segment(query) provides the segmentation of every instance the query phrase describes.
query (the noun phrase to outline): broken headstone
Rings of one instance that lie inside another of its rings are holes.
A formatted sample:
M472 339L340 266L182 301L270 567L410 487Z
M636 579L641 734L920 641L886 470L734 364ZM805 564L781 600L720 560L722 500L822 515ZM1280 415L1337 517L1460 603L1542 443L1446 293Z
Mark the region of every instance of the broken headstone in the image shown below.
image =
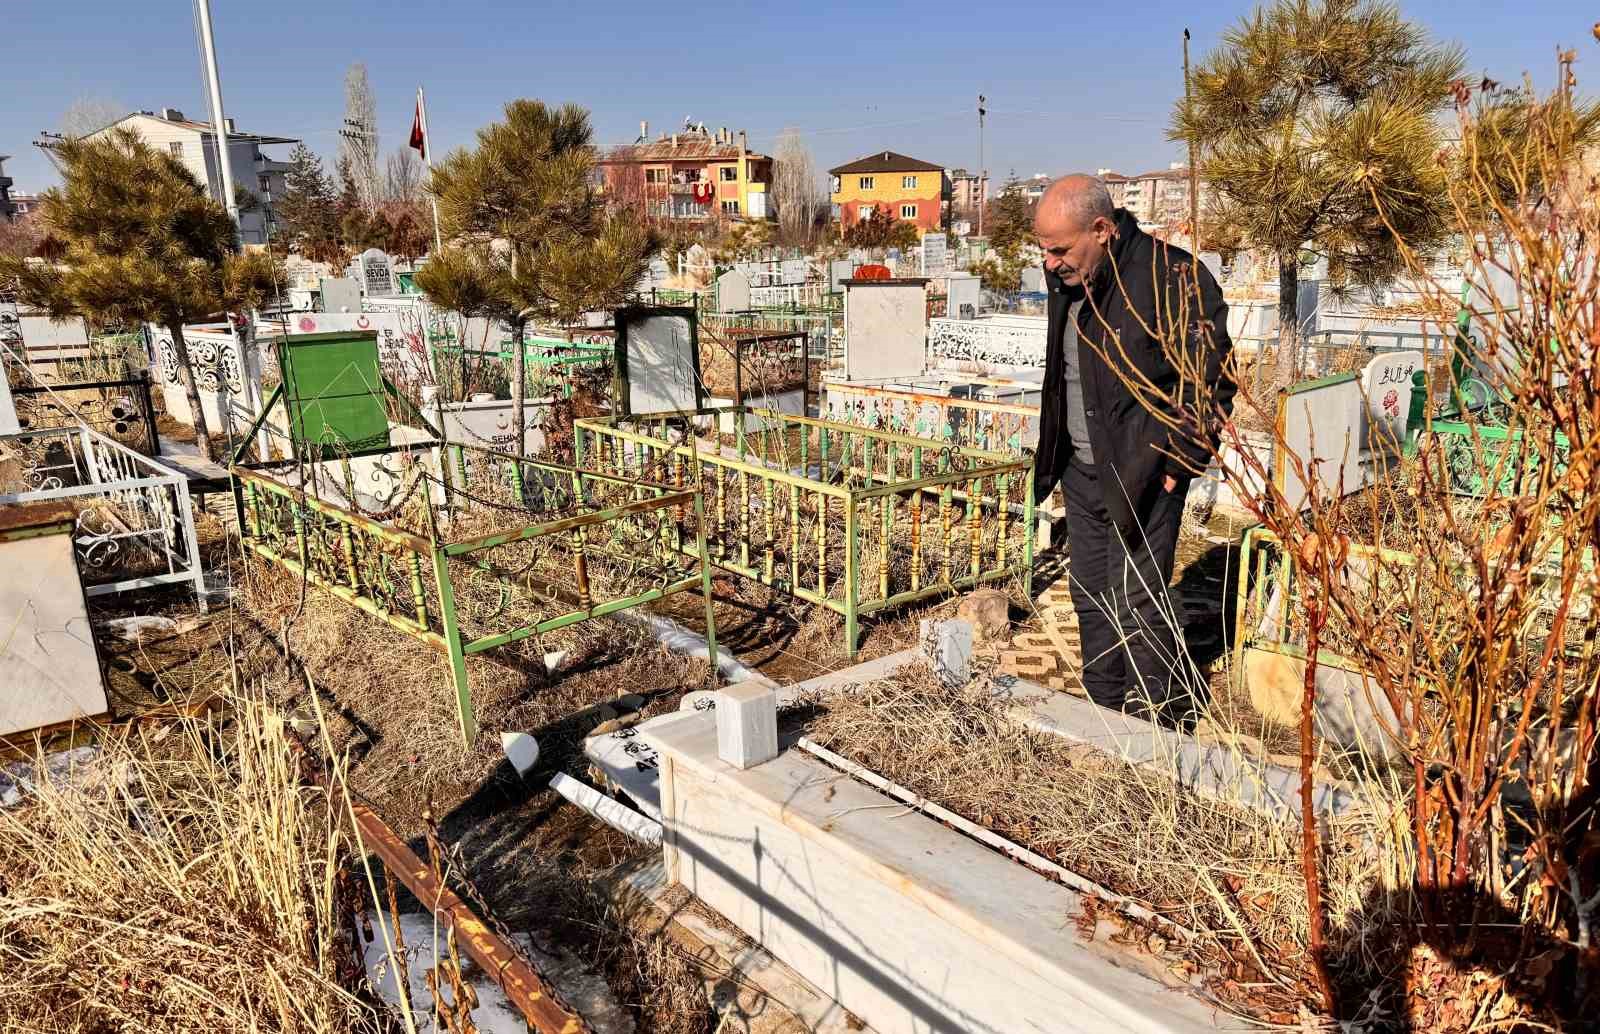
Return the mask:
M975 640L980 643L986 642L1002 635L1009 626L1009 602L1005 594L993 588L976 589L963 598L957 609L957 618L971 624L975 633Z

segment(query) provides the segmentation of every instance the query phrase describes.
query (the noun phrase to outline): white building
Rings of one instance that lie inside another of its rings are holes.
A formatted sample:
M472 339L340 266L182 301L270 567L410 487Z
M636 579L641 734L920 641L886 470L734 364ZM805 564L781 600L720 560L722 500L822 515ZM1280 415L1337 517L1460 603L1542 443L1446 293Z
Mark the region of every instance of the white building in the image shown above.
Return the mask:
M14 180L4 174L4 162L9 159L10 155L0 155L0 221L8 221L20 213L16 208L10 190Z
M1020 191L1030 204L1035 204L1040 200L1052 181L1051 177L1044 173L1038 173L1019 184Z
M236 132L231 118L226 119L231 170L236 189L253 197L256 203L239 212L241 240L246 244L264 244L276 224L272 203L283 196L288 163L263 155L262 146L298 143L295 138L273 137ZM178 109L166 108L158 112L135 112L90 136L97 137L116 127L130 127L151 146L167 151L181 160L221 204L224 198L215 137L210 123L189 121Z

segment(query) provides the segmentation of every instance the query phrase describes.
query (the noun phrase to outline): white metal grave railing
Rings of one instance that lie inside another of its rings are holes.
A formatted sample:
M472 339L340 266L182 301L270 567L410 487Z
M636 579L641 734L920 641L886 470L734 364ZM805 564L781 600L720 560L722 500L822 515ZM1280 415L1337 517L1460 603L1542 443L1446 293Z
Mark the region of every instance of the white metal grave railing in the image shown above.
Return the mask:
M826 282L811 283L752 287L750 291L750 306L755 309L772 308L810 308L822 306L827 287Z
M20 465L20 477L0 480L0 504L71 500L79 509L74 540L87 595L94 596L192 581L201 610L206 608L205 587L186 476L87 427L55 428L0 436L0 450Z
M930 360L978 362L1024 367L1044 366L1046 344L1046 320L1043 316L1005 315L983 315L974 319L933 318L929 322L928 356Z

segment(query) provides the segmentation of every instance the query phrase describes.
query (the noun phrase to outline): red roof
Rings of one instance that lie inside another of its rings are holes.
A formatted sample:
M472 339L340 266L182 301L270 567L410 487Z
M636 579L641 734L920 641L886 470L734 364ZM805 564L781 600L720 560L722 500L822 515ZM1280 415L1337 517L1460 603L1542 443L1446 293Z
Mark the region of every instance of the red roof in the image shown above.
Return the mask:
M676 160L735 161L742 155L748 159L767 159L766 155L746 149L742 152L737 143L720 143L709 134L679 133L675 141L671 138L640 144L625 145L615 148L601 159L601 164L631 164L645 162L663 162Z

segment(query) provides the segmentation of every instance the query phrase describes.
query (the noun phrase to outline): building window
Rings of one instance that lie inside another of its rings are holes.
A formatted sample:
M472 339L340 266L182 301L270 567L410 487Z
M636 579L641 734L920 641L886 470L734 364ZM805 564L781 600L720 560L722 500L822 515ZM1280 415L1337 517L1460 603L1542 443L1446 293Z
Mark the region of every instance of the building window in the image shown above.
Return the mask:
M841 191L841 179L837 176L830 176L830 193L836 194Z
M183 145L181 141L174 141L169 143L169 152L175 157L183 157Z
M261 174L258 178L258 184L259 192L263 194L270 194L271 188L271 184L269 176Z
M906 175L902 177L902 185L903 189L914 189L917 185L917 176L913 175Z
M668 171L663 168L650 168L645 170L645 183L653 185L658 185L665 184L668 179Z
M874 177L870 176L863 176L859 178L859 188L862 190L870 190L874 189Z
M915 219L917 216L918 206L914 204L903 204L900 208L900 214L902 219Z
M722 212L726 215L736 216L739 215L739 202L736 200L725 200L721 202Z
M719 180L722 182L735 182L738 178L738 172L736 167L732 166L724 166L719 168Z

